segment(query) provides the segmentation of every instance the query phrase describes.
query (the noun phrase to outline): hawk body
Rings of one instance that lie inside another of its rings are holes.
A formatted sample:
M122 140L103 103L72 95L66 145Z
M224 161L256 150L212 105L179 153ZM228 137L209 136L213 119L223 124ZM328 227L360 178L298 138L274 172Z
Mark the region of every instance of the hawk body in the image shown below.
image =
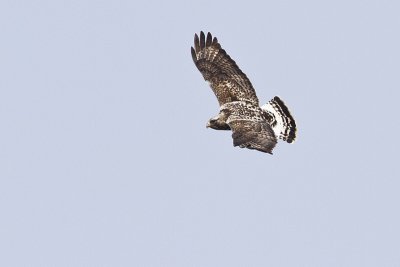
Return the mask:
M233 145L243 148L254 149L271 154L279 138L290 143L294 141L296 137L296 124L287 107L279 97L276 97L262 107L259 106L259 101L255 91L250 81L247 77L221 46L216 38L209 33L205 36L204 32L200 32L200 38L196 33L194 39L194 47L191 48L191 52L194 63L201 73L203 77L210 85L220 105L220 113L215 117L210 119L206 126L218 130L232 130Z
M220 112L227 114L227 118L226 122L232 130L233 134L232 135L234 146L238 146L242 148L256 149L264 152L271 153L277 142L275 134L268 121L272 119L269 114L262 110L260 107L256 106L249 102L239 101L223 104L220 109Z

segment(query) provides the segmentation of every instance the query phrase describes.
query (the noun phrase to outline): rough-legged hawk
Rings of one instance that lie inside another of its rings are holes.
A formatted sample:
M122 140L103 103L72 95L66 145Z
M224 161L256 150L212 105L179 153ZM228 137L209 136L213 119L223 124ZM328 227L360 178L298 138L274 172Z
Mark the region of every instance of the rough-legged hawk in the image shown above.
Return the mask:
M208 33L206 38L204 33L200 31L200 38L196 33L194 39L194 47L191 48L191 52L194 63L201 73L206 81L208 81L219 102L220 108L219 114L208 121L207 126L217 130L232 130L233 145L243 148L255 149L264 152L272 154L272 151L276 144L279 138L291 144L296 138L296 123L285 104L280 98L276 96L262 107L259 106L259 102L254 89L250 81L220 45L217 39Z

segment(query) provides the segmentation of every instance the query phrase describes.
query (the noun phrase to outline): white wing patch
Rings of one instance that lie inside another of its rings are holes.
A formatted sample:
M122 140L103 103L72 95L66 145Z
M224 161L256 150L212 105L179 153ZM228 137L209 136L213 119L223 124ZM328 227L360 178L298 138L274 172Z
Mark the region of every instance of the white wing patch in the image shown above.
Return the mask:
M266 104L260 108L264 110L269 113L273 117L273 121L270 123L273 130L277 138L281 139L289 143L295 142L297 128L295 122L288 109L281 99L276 96Z
M276 136L276 137L281 139L281 136L284 129L283 122L282 118L281 117L277 111L275 109L271 103L271 101L261 107L260 108L268 112L272 116L274 120L272 121L271 125Z

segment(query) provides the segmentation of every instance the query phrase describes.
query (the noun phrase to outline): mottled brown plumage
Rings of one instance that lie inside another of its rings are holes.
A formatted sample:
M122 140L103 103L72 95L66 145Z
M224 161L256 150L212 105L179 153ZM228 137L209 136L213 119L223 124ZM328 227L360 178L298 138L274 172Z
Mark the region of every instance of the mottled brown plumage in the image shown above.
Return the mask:
M296 124L288 109L280 99L276 97L261 108L255 91L250 81L247 77L219 44L218 40L209 33L205 36L204 32L200 32L200 37L195 33L194 42L194 47L191 48L191 52L194 63L211 87L218 100L220 107L220 111L217 116L209 120L207 127L219 130L232 130L232 135L234 146L238 146L244 148L254 149L271 154L277 142L278 137L290 143L296 138Z
M206 39L202 31L199 38L196 33L194 41L195 47L191 49L192 57L195 64L203 76L205 80L209 82L212 89L217 98L220 105L234 101L247 101L259 106L259 102L254 89L251 83L247 77L225 51L218 42L217 38L212 38L212 36L209 32Z
M250 102L240 101L235 101L222 105L219 111L227 117L226 122L231 128L233 133L232 136L234 145L243 148L255 149L267 153L271 153L277 142L277 139L273 130L268 122L270 118L269 114L265 112L259 107Z

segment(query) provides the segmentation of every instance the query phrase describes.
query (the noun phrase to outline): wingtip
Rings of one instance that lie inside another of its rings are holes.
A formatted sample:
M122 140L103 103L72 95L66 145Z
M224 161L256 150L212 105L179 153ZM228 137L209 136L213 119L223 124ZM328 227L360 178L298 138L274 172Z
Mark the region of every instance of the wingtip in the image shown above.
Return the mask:
M212 43L214 45L218 44L218 39L215 37L214 36Z
M210 32L208 32L207 35L206 42L206 46L209 47L212 45L212 36Z
M192 46L191 48L191 52L192 58L195 64L197 62L197 58L195 50Z
M194 35L195 49L197 52L197 43L199 46L199 48L203 48L208 46L217 45L218 45L218 40L217 38L213 36L211 32L207 32L207 36L204 32L205 31L200 31L200 33L199 34L195 33Z
M200 46L199 35L198 37L197 32L194 36L194 47L196 52L200 50Z
M201 49L205 48L205 35L203 31L201 31L200 34L200 47Z

